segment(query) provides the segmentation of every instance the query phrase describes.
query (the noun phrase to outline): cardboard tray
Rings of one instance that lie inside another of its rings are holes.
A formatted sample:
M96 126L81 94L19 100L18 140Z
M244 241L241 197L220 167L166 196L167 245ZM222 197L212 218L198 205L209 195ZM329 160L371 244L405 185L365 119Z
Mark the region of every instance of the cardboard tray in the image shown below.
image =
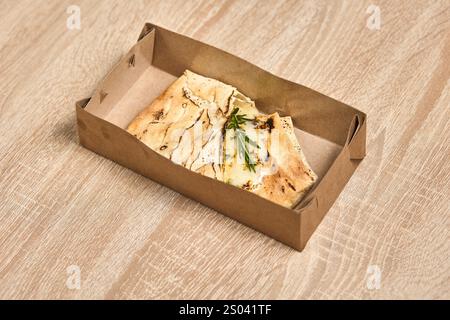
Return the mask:
M216 48L148 23L144 28L137 42L99 85L92 97L77 102L76 107L78 133L81 145L157 182L167 186L267 235L301 251L365 155L366 125L366 115L360 111L306 87L275 76L246 61ZM296 133L308 161L319 178L316 184L294 209L288 209L244 190L196 173L174 163L155 152L125 130L134 117L164 91L186 69L219 80L234 86L254 100L259 110L266 113L279 112L281 116L292 116Z

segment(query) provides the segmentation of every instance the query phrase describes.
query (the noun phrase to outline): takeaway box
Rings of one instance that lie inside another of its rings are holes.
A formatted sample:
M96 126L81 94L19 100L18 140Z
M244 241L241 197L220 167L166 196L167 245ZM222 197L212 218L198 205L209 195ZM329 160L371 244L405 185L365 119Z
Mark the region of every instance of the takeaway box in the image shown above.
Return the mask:
M77 126L81 145L134 171L168 187L252 228L261 232L298 250L302 250L313 233L365 155L366 125L366 116L363 112L299 84L278 77L246 61L224 51L147 22L137 42L98 86L91 98L84 99L76 103ZM191 171L158 154L126 131L128 124L187 69L234 86L247 96L254 100L258 109L266 114L277 112L282 116L291 116L295 127L295 133L309 163L318 176L318 180L298 205L291 209L281 206L247 191Z

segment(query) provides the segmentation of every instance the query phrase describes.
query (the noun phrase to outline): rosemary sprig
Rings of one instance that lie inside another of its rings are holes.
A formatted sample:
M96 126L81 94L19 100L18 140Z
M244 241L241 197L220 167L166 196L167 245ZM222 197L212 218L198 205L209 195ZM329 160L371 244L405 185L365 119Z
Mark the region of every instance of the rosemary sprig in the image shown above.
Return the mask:
M239 112L239 108L234 108L231 114L227 125L227 129L234 129L238 152L239 157L244 159L246 167L251 171L256 172L256 166L255 162L251 159L248 148L248 145L251 145L257 148L260 148L255 141L251 140L241 127L241 124L243 124L247 121L252 121L252 119L246 118L246 114L240 115L236 114Z

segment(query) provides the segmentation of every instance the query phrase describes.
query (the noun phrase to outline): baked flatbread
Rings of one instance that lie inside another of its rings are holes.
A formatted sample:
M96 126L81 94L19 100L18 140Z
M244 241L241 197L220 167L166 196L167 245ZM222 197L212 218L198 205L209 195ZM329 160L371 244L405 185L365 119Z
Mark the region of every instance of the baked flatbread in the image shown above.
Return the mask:
M155 151L188 169L247 190L286 207L291 207L299 201L317 178L306 161L300 146L294 134L291 117L280 117L277 113L266 115L260 113L252 100L241 93L234 87L213 79L207 78L187 70L167 90L136 117L130 124L127 130Z

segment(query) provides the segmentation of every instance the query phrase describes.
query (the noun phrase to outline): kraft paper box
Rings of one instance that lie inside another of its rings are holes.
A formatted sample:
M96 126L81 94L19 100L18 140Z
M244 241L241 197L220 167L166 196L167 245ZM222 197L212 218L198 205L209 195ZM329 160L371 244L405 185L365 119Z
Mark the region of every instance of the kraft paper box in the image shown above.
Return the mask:
M192 39L151 24L146 24L137 42L99 85L92 97L78 102L76 107L79 141L85 147L157 182L167 186L191 198L298 250L302 250L313 233L348 181L365 154L366 126L366 115L360 111L306 87L275 76L246 61L228 53ZM155 152L126 131L128 124L187 69L205 76L230 84L255 101L257 108L264 113L278 112L282 116L292 116L297 136L308 161L319 178L315 185L294 209L283 207L247 191L191 171L174 163Z

